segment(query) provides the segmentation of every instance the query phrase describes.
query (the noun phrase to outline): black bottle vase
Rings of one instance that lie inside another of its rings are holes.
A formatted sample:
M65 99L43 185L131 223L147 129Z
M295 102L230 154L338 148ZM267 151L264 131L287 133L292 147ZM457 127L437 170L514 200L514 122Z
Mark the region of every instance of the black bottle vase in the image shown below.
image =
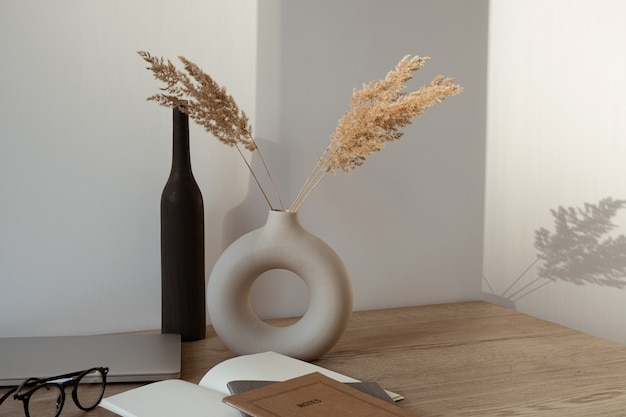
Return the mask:
M202 195L193 175L191 167L189 143L189 124L188 115L174 107L173 112L173 151L171 172L161 197L161 256L162 278L162 333L181 334L181 340L185 342L204 339L206 330L205 272L204 245L204 212Z

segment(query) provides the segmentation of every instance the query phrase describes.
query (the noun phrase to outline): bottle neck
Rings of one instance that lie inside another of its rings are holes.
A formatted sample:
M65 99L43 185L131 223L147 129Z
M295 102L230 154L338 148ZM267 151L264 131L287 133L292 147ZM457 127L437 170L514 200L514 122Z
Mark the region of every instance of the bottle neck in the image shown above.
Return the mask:
M187 174L191 174L190 147L189 144L189 124L188 115L182 112L177 108L173 108L173 142L172 165L172 174L182 175Z

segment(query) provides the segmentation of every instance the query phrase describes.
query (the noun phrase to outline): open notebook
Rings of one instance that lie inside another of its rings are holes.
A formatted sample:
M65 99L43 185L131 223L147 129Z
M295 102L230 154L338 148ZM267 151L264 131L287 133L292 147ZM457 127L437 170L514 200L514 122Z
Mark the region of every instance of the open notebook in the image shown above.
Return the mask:
M220 363L206 373L198 385L178 379L156 382L102 399L100 406L124 417L169 417L174 416L197 417L241 417L241 412L222 402L222 398L231 395L227 384L232 381L282 381L316 372L341 382L350 383L360 382L355 379L310 363L272 352L266 352L235 357ZM397 394L387 391L388 395L395 401L403 398Z
M154 381L179 377L181 366L181 343L179 335L169 334L110 334L106 335L33 337L0 338L0 386L16 386L26 379L32 377L48 377L100 366L109 367L107 382L121 382Z

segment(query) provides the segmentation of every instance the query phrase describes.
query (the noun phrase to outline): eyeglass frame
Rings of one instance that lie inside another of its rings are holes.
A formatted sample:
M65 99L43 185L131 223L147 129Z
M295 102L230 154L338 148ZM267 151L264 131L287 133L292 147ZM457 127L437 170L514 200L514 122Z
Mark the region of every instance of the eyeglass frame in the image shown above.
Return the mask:
M109 367L94 367L89 369L46 378L29 378L24 381L18 386L11 389L0 398L0 406L12 393L15 400L19 400L23 402L25 416L30 417L28 406L30 398L37 390L47 386L55 386L61 391L61 399L57 406L55 417L60 415L64 405L66 396L65 391L68 386L73 385L71 396L76 406L82 410L89 411L97 407L103 398L106 387L106 377L109 371ZM77 396L78 383L83 377L95 371L99 372L102 377L102 388L100 392L98 400L90 407L83 407L80 403ZM29 390L23 393L21 391L25 388L29 388ZM53 381L64 380L61 382L55 382Z

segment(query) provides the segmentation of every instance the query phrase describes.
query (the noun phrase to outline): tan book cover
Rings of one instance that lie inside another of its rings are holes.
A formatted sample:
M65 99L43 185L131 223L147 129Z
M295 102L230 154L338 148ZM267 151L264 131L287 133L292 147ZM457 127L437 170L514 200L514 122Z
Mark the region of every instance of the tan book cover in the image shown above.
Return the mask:
M372 396L325 376L316 372L242 393L224 397L222 401L253 417L344 417L348 416L369 417L417 417L417 415L388 402Z

